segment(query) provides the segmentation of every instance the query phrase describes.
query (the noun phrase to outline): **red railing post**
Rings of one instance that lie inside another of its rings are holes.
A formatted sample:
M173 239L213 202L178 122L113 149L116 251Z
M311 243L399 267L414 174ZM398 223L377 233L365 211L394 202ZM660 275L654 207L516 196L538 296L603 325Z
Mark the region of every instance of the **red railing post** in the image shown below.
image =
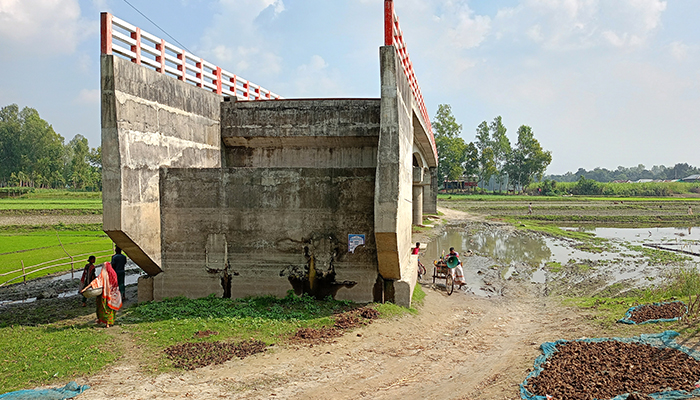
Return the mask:
M141 32L140 28L136 27L136 31L131 33L131 38L135 40L136 44L131 46L131 51L135 53L136 54L136 58L132 58L132 60L131 61L137 64L141 64Z
M101 12L101 54L112 54L112 14L105 12Z
M216 93L220 95L221 93L222 95L222 70L221 68L217 66L216 69L215 73L216 77L216 83L215 81L216 87Z
M155 45L156 49L161 51L160 52L160 56L156 56L156 62L160 62L161 66L156 72L165 73L165 40L161 38L161 43Z
M202 75L203 70L202 63L202 59L200 58L198 62L195 63L195 67L197 68L196 77L199 78L199 82L195 84L198 87L203 87L203 73Z
M393 0L385 0L384 14L385 36L385 46L394 45L394 5Z
M182 53L177 54L177 58L181 61L180 66L179 64L177 68L181 73L181 75L177 78L180 80L186 82L186 57L183 49Z

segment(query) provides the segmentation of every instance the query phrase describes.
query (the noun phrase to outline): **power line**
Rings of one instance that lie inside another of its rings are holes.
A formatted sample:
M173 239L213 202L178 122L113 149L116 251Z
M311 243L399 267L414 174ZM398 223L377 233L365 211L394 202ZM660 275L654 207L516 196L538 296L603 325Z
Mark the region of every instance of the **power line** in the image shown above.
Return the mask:
M146 19L150 22L161 31L170 38L176 43L188 52L192 54L192 52L176 39L162 28L149 18L142 12L133 5L128 1L127 0L123 0L123 1L135 10Z

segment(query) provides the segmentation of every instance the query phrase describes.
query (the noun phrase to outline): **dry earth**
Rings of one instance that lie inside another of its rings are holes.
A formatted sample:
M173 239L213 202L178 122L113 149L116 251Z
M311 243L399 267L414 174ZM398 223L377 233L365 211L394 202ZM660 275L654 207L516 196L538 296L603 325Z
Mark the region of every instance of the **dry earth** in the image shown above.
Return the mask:
M133 352L99 375L90 377L86 382L93 387L79 397L83 400L111 398L136 399L204 399L221 398L244 399L355 399L359 398L388 399L404 398L477 399L519 399L518 388L539 352L539 343L564 338L578 338L588 334L584 317L539 297L526 287L513 287L505 297L481 298L459 292L449 297L440 289L425 284L426 298L418 316L406 316L393 320L382 320L348 333L333 343L299 348L279 348L241 360L236 359L223 364L186 372L168 373L155 376L142 372L135 362L140 356L139 349L129 346ZM129 345L132 338L118 328L111 330L116 341Z
M426 297L418 315L409 315L393 320L381 320L348 333L334 342L310 347L277 347L258 355L192 371L153 375L142 371L137 361L143 354L131 337L116 327L110 330L116 341L124 345L128 355L103 373L86 379L92 388L80 396L81 400L110 398L133 399L205 399L220 398L243 399L397 399L439 398L444 399L519 399L519 387L540 351L539 343L564 338L572 339L594 334L583 316L538 295L536 289L527 283L508 281L504 297L481 298L458 291L448 297L439 286L423 283ZM456 220L479 219L453 210L443 210L446 219Z

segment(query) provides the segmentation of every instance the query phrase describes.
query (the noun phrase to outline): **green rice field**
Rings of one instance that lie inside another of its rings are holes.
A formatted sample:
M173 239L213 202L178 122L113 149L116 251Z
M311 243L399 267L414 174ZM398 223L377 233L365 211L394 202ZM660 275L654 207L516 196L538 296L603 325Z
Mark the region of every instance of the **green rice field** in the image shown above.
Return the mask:
M112 242L102 230L101 224L65 224L58 222L50 222L51 225L32 225L22 224L24 215L46 215L58 217L65 215L88 214L102 214L101 192L73 192L62 190L37 189L18 197L0 199L0 216L8 216L14 219L16 225L0 225L0 284L21 282L23 279L14 279L21 275L22 263L26 272L39 268L43 270L28 275L27 279L35 278L58 272L71 270L71 256L73 256L73 267L78 270L82 269L89 255L96 255L98 263L108 260L112 249Z
M47 228L32 232L24 232L12 233L0 232L0 285L22 274L22 272L8 273L22 269L22 262L29 273L30 267L42 264L39 268L54 265L56 267L48 268L28 276L27 279L34 278L57 272L70 270L72 265L56 265L70 262L68 255L74 256L74 268L81 270L89 255L96 255L98 263L108 259L111 254L112 243L108 236L100 230L63 230L59 231ZM15 280L11 283L19 282L22 280ZM63 246L59 245L59 239Z

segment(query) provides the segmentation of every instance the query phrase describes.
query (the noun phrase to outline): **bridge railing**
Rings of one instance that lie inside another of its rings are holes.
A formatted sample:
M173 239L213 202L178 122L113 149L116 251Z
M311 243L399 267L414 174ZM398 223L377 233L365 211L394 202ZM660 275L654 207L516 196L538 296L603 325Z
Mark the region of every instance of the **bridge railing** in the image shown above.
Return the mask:
M150 67L159 72L222 95L233 96L240 100L258 100L281 99L282 97L235 74L231 73L139 28L104 11L101 15L101 54L117 54L126 58L137 64Z
M394 46L398 52L403 69L410 85L414 96L418 104L419 110L426 126L434 154L437 154L436 145L428 112L411 62L409 56L403 36L402 32L399 26L399 20L394 10L394 4L393 0L385 0L385 7L384 11L385 23L385 46Z

